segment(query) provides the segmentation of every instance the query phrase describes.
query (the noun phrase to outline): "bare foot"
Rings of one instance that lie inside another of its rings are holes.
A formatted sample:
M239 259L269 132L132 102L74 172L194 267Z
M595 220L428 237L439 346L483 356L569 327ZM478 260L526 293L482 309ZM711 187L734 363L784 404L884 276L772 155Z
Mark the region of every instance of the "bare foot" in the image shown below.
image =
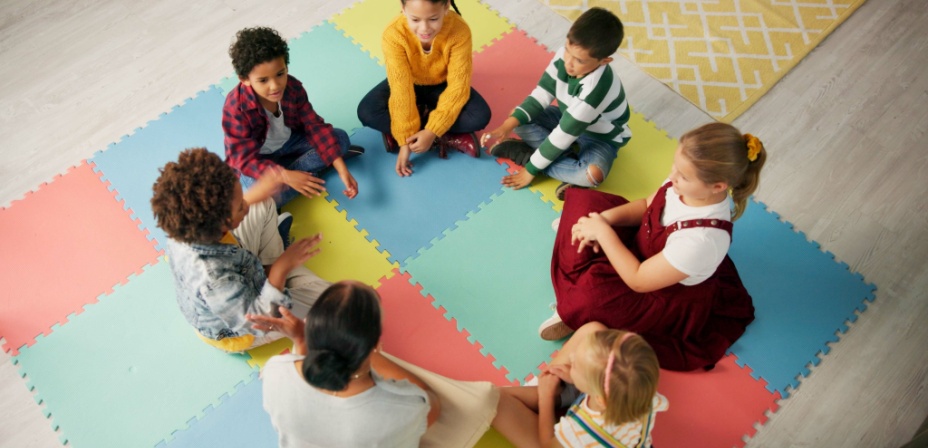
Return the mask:
M396 166L396 173L401 177L405 177L410 176L413 172L412 168L413 164L409 161L410 155L410 149L408 145L404 145L399 148Z

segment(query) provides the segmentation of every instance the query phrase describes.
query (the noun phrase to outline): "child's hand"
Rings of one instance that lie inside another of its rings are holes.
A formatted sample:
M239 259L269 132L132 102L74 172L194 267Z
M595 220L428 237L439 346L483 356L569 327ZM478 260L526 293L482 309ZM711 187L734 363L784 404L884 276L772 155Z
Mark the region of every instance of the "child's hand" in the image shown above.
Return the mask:
M347 169L343 172L338 172L339 176L346 188L343 190L343 194L350 199L352 199L356 197L358 193L358 187L357 182L351 173Z
M252 328L265 332L276 331L284 334L292 340L302 339L304 331L304 322L291 313L290 310L283 306L279 306L278 309L281 314L280 318L266 315L246 314L245 318L253 323Z
M300 193L308 197L319 196L327 190L324 188L325 181L314 176L306 172L291 170L283 170L283 182Z
M508 117L500 126L493 130L483 134L480 139L480 144L485 148L491 147L490 143L503 139L509 136L519 123L514 117Z
M529 185L531 183L535 176L523 169L511 175L504 176L501 183L505 186L517 190Z
M565 383L569 383L571 384L574 382L570 376L570 365L564 364L554 364L549 366L546 372L551 374L555 376Z
M405 177L410 176L413 172L412 168L413 164L409 161L410 155L410 150L408 145L404 145L400 147L397 159L396 167L395 169L397 174L401 177Z
M430 150L435 139L437 137L435 133L427 129L423 129L407 139L406 143L411 151L417 153L422 153Z
M284 184L283 173L282 169L273 168L265 170L253 185L245 192L244 199L248 205L259 203L270 197L278 192Z
M552 399L558 395L562 386L561 378L549 372L544 372L539 378L537 390L540 401L544 397L550 399Z
M268 280L276 289L283 291L287 276L292 270L317 254L321 251L317 246L323 237L321 233L309 238L301 239L292 243L270 267L267 274Z
M290 245L278 259L275 263L285 260L290 264L291 269L302 264L309 259L318 254L320 250L317 246L321 242L322 234L320 233L310 237L301 239Z
M588 246L592 248L597 253L600 248L598 244L599 235L603 232L611 230L609 223L599 213L593 212L587 217L581 217L578 221L572 228L572 235L571 244L578 244L578 253Z

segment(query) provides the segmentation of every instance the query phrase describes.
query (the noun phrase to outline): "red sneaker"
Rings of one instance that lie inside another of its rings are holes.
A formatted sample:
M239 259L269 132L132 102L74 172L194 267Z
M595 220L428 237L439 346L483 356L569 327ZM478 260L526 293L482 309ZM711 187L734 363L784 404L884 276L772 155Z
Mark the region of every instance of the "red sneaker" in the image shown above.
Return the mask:
M447 133L440 138L440 145L443 147L449 147L475 158L480 158L480 149L476 134L472 132L468 133Z

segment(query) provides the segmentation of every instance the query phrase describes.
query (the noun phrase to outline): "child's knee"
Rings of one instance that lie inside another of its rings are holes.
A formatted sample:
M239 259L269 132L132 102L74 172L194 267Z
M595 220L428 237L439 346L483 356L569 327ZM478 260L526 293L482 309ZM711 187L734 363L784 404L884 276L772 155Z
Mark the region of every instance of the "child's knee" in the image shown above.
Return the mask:
M605 173L597 165L591 164L587 167L586 173L588 181L591 187L596 187L604 181Z

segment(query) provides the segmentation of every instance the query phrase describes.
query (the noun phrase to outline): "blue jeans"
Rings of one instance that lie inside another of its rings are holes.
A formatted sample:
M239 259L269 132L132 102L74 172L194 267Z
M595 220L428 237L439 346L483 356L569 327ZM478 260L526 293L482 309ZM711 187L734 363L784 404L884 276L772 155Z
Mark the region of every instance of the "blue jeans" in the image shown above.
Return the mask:
M317 177L330 166L323 162L316 150L308 141L304 133L292 130L290 138L281 148L272 153L259 155L260 159L269 160L281 165L284 169L307 172ZM280 207L301 194L286 185L283 190L276 195L274 199L278 207ZM334 132L340 148L340 153L342 157L346 155L350 146L350 141L347 133L343 130L335 128ZM256 180L243 174L239 178L244 190L249 189Z
M570 184L587 187L595 187L600 184L588 173L588 169L591 165L599 168L602 173L602 179L605 180L617 155L618 149L606 142L582 133L574 144L579 146L579 152L575 153L571 150L565 152L543 171L548 176ZM560 109L556 106L549 106L528 124L518 126L514 131L523 141L536 150L557 126L562 116Z
M376 86L362 99L357 109L358 117L363 125L369 127L386 134L391 135L391 119L388 107L390 92L388 81L384 80ZM474 132L484 129L491 119L491 111L485 100L476 90L471 87L469 99L462 109L448 133L465 133ZM428 116L421 116L422 106L426 106L430 110L435 110L439 97L447 87L447 83L442 83L437 85L429 86L414 85L416 105L420 111L420 124L424 127L428 120Z

